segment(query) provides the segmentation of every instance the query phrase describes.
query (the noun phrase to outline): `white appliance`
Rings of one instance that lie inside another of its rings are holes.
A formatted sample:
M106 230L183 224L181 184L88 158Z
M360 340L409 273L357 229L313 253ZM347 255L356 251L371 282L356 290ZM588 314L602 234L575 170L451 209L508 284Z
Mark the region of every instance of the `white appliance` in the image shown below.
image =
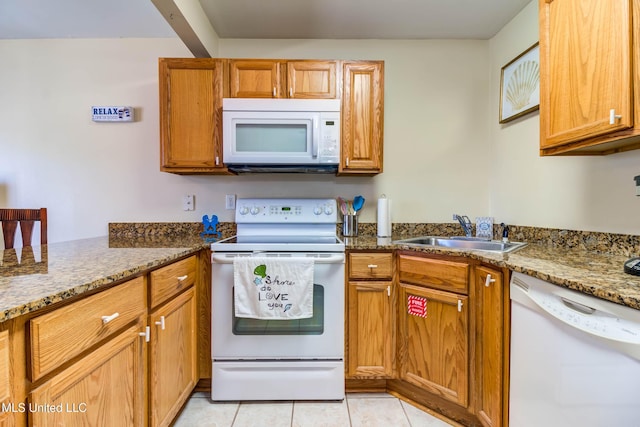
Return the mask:
M511 316L511 345L509 423L512 427L564 427L569 426L592 427L635 427L640 425L640 311L557 286L519 273L513 273L510 286L512 311Z
M339 400L344 398L344 343L345 245L336 235L337 205L335 199L238 199L236 207L237 236L212 243L212 400ZM313 318L299 320L262 320L234 317L234 258L251 256L301 258L314 258Z
M224 98L223 103L223 155L225 165L231 170L237 172L335 172L339 163L340 153L340 99L276 99Z

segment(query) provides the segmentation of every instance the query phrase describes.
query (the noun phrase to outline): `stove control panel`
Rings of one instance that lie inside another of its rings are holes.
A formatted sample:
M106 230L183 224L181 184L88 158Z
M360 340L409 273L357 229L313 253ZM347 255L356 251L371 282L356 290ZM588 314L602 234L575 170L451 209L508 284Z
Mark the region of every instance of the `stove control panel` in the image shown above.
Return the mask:
M236 223L337 223L337 203L335 199L238 199L236 206Z

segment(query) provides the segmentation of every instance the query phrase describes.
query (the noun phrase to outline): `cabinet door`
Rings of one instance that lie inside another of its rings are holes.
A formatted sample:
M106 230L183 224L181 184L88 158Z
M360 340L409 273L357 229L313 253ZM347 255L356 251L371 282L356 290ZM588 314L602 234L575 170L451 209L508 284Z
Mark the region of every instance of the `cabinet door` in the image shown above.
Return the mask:
M13 383L11 376L12 371L10 363L10 355L9 332L5 330L0 332L0 404L3 407L10 407L13 403L14 407L19 403L13 400L12 392L11 388ZM0 427L14 426L13 412L10 410L0 410Z
M503 425L503 396L507 393L503 387L505 372L504 365L505 357L504 350L505 318L504 305L505 301L503 275L499 270L478 265L475 276L476 305L478 319L476 333L476 367L479 391L478 396L478 416L483 425L487 427L499 427Z
M401 379L458 404L464 407L468 407L468 371L469 367L468 348L468 297L452 293L400 283L399 310L399 367ZM424 313L417 307L424 305Z
M230 96L241 98L276 98L286 96L281 94L281 74L279 61L273 60L230 60L229 67Z
M130 327L117 336L41 385L30 394L29 425L44 427L51 426L84 427L93 426L98 427L143 426L146 406L144 402L145 356L144 338L138 335L143 330L142 321Z
M347 376L354 378L392 378L394 367L394 333L395 329L394 296L392 282L348 282L348 337Z
M197 381L196 303L194 289L192 288L167 303L150 315L150 323L152 327L150 349L150 426L169 426L176 415L193 390Z
M340 167L340 173L373 174L382 172L383 156L383 83L384 65L382 61L368 61L364 62L350 61L344 61L343 66L342 128L342 157Z
M549 0L540 2L540 97L541 149L548 148L613 132L633 126L631 2L627 0ZM610 117L612 109L615 117L611 124Z
M223 61L212 59L171 59L161 58L159 62L161 165L161 171L180 173L226 173L222 158L222 109L223 87Z
M332 99L336 98L336 61L289 61L287 64L287 75L288 87L286 96L290 98L327 98Z

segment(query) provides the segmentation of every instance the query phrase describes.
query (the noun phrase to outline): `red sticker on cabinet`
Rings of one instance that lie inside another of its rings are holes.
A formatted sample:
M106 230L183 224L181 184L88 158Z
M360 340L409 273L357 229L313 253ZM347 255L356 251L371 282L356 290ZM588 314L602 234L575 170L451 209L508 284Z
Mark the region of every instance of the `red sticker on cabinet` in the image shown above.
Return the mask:
M415 295L409 295L407 301L408 314L421 317L426 318L427 312L427 299L423 297L413 296Z

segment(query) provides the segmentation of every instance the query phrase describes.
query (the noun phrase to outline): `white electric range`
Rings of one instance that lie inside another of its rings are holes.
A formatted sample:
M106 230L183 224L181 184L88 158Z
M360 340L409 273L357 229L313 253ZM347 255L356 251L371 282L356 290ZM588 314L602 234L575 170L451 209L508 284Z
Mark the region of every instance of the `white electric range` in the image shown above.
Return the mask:
M336 235L337 205L335 199L238 199L236 207L237 236L212 243L212 400L339 400L344 398L344 345L345 245ZM299 320L264 320L236 317L234 311L234 269L233 260L238 257L310 258L314 260L313 287L313 317Z

